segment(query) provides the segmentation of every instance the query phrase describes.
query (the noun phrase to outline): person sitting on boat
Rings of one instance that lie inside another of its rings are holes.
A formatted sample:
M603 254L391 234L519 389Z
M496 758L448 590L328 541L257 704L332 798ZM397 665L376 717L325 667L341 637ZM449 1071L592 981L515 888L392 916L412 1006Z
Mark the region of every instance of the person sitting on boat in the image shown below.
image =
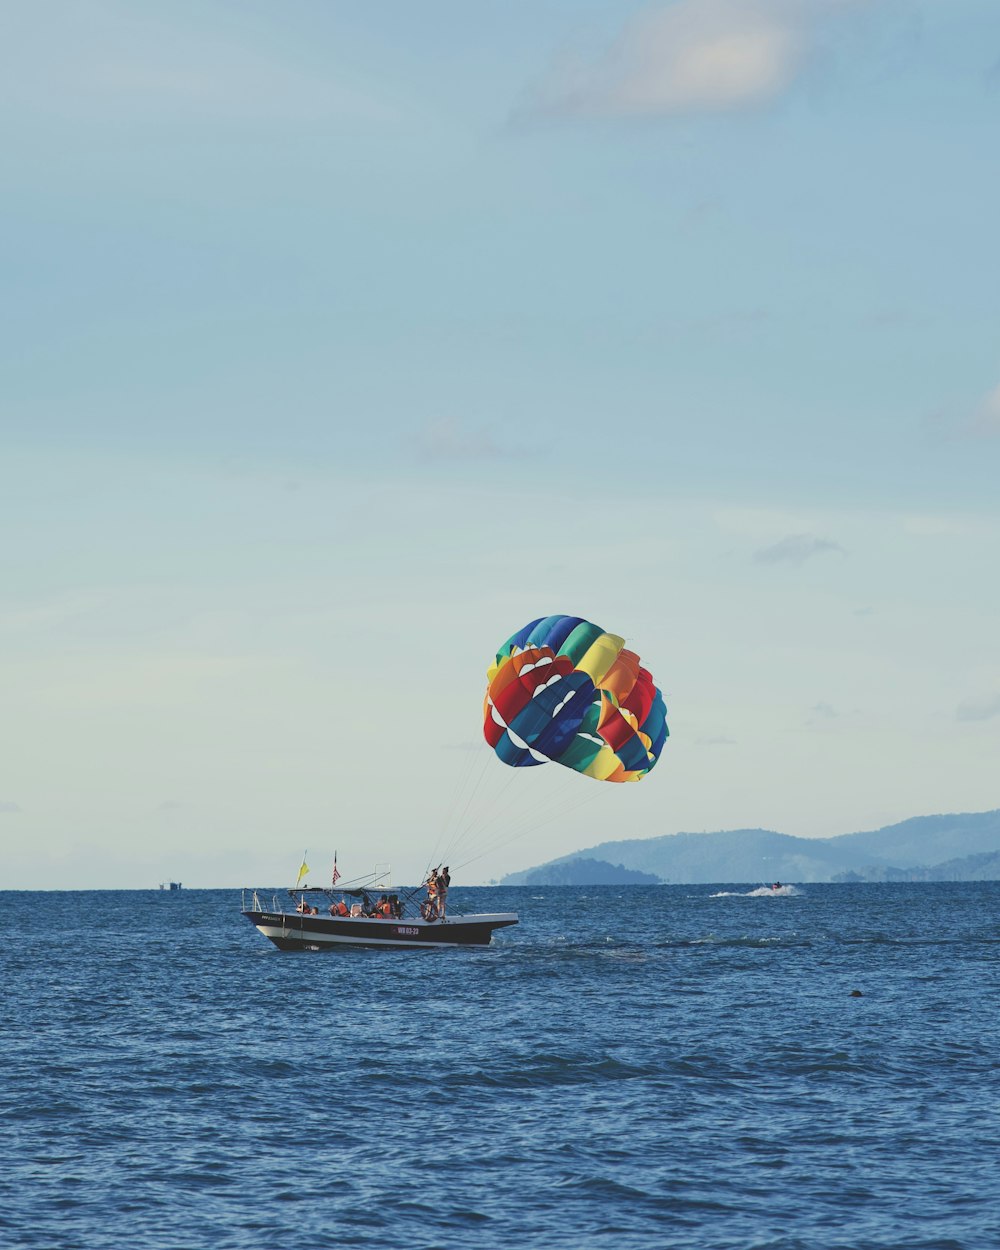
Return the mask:
M347 917L349 914L349 910L344 899L342 897L338 902L332 903L329 910L331 915L338 917Z
M304 915L314 915L318 914L318 908L311 906L305 899L303 895L296 907L296 911Z
M392 914L391 905L386 894L380 895L380 897L374 909L373 914L375 918L390 919Z

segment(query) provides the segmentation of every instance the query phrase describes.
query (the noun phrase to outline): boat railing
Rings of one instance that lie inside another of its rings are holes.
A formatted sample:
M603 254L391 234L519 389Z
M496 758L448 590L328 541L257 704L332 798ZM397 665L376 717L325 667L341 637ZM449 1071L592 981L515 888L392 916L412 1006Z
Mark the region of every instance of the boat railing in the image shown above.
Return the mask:
M241 911L263 912L268 911L279 914L293 914L282 894L274 893L269 906L262 900L259 889L247 887L241 887ZM400 911L396 919L407 920L420 918L420 906L414 899L411 891L398 896ZM289 897L301 896L308 894L323 894L332 899L337 891L321 887L306 887L302 889L288 889ZM367 896L369 892L374 894L376 887L368 887L364 889L349 888L342 891L343 894ZM247 903L248 894L250 899L249 909Z
M250 891L251 897L251 904L249 910L259 912L267 910L266 905L262 903L257 888ZM247 898L248 888L244 886L241 890L241 911L247 911ZM270 910L277 912L283 910L278 901L278 897L275 893L272 897L271 907Z

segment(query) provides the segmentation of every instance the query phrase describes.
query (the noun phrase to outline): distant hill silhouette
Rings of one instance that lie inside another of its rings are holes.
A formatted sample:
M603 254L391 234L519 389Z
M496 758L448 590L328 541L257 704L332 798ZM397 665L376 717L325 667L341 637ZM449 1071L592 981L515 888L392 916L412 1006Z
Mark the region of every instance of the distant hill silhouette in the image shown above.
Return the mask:
M975 881L1000 879L1000 851L968 856L943 862L931 867L918 867L903 869L892 867L867 869L863 872L849 872L836 875L833 880L840 881Z
M613 884L641 884L652 885L659 884L661 880L657 876L604 861L587 858L577 858L555 863L521 874L525 878L521 885L564 885L579 886Z
M796 837L762 829L745 829L707 833L681 833L651 838L605 842L501 879L503 884L623 884L621 875L589 876L587 880L567 879L577 870L567 867L575 862L589 865L578 871L615 873L631 870L659 881L681 883L739 883L781 880L800 882L906 880L969 880L1000 879L1000 809L986 812L921 816L876 830L820 839Z

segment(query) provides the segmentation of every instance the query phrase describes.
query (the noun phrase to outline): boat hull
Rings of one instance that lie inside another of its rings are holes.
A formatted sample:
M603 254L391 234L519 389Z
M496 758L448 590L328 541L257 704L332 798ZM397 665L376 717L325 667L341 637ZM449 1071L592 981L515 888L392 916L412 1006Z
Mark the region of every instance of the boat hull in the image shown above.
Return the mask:
M391 920L357 917L347 918L290 914L279 911L261 911L247 910L242 913L259 932L281 950L326 950L344 947L402 948L409 947L437 948L444 947L489 946L494 930L519 923L515 913L461 916L442 922L429 922L421 920Z

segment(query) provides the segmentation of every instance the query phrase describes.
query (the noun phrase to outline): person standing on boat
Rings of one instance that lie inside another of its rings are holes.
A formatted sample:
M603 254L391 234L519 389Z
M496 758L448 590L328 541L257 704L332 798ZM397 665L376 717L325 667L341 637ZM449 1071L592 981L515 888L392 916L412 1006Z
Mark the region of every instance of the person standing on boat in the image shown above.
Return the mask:
M448 866L444 866L439 873L437 879L438 907L438 914L441 919L444 919L446 915L446 905L447 895L450 884L450 874Z
M438 914L439 900L439 890L438 871L435 867L431 872L426 884L427 892L427 919L436 919Z

